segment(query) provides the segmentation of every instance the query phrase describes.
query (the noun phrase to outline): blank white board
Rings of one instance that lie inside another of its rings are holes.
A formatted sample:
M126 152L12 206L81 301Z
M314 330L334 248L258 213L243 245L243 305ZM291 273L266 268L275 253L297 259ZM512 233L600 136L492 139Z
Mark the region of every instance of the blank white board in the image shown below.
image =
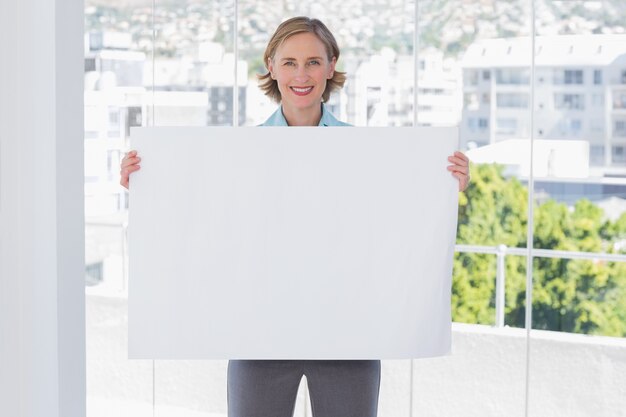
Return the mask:
M132 129L131 147L142 157L141 169L130 178L129 247L129 357L163 359L401 359L444 355L450 351L450 303L452 260L456 233L458 184L445 167L458 142L457 128L261 127L211 127L201 128L159 127Z

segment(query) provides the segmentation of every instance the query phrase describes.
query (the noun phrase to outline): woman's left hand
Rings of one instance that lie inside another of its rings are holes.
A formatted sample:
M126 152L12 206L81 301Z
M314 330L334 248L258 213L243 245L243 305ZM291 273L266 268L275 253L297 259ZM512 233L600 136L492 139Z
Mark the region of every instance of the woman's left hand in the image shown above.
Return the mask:
M449 165L447 168L452 174L455 177L459 180L459 191L464 191L469 184L470 180L469 165L469 161L468 157L459 151L455 151L454 154L448 157L448 161L454 165Z

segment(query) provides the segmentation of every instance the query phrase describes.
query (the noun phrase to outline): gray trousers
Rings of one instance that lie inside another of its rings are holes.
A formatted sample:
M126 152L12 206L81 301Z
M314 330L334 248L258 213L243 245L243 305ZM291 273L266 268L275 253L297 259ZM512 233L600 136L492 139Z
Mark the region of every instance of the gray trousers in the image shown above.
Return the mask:
M313 417L376 417L377 413L381 370L380 360L230 360L228 364L227 387L228 417L293 417L298 388L303 374L307 379Z

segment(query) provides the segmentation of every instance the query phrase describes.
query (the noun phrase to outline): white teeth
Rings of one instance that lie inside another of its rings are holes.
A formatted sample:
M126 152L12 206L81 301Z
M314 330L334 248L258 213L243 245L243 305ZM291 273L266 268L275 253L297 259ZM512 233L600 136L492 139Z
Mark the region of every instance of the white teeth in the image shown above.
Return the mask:
M291 87L294 91L303 93L306 92L310 91L313 87L303 88L299 88Z

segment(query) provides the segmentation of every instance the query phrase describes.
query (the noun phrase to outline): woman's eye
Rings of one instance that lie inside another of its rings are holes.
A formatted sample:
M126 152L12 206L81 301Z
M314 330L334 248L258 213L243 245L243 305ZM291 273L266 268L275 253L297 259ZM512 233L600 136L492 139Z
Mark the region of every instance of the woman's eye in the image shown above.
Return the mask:
M313 61L310 61L310 63L317 65L319 65L319 61L315 60L311 60Z
M295 65L293 62L289 61L288 61L284 64L287 65Z

